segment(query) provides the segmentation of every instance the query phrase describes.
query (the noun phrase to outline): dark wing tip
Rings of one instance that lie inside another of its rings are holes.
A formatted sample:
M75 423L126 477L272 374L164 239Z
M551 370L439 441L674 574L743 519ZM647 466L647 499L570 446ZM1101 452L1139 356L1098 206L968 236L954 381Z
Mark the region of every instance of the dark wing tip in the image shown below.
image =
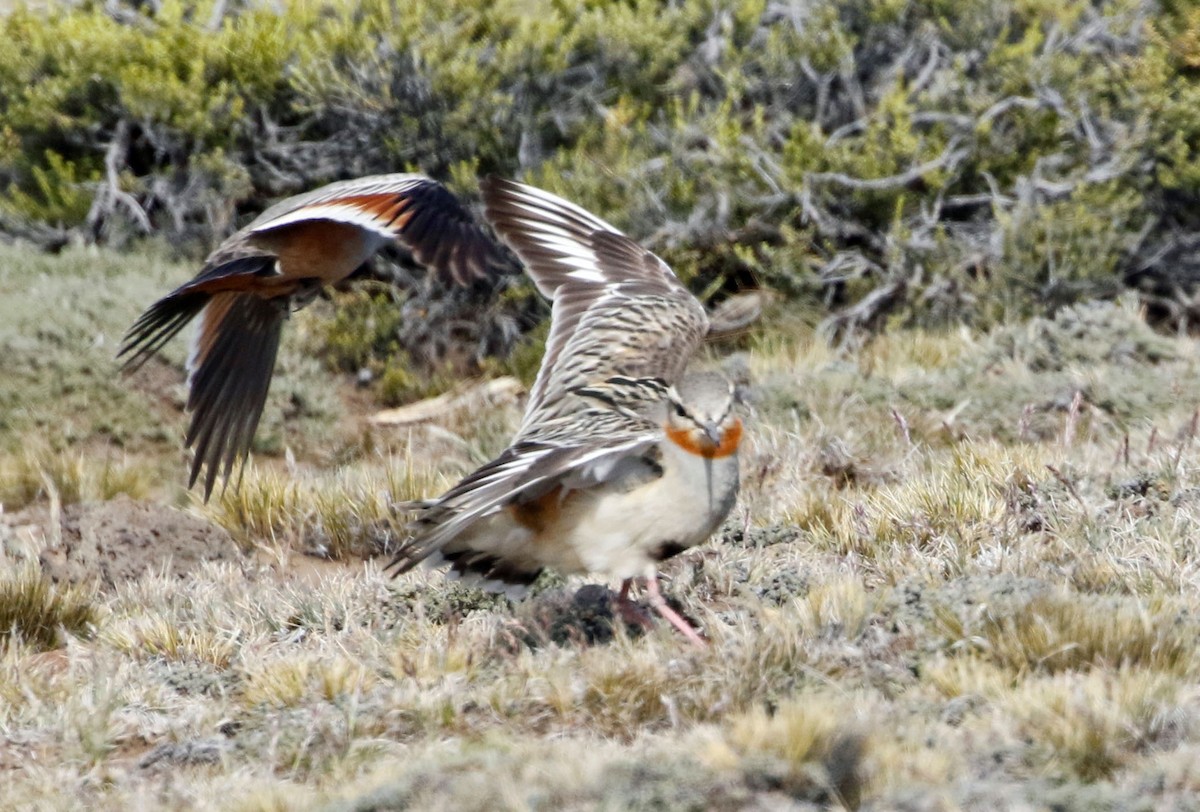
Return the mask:
M238 459L244 464L262 413L274 367L287 304L285 299L265 299L252 295L238 295L220 322L212 326L214 336L207 352L198 361L191 380L188 408L193 414L184 444L195 450L189 480L189 488L203 475L204 500L208 500L219 476L227 485Z
M125 334L116 357L125 359L122 370L131 373L143 364L196 316L223 287L245 287L238 282L247 278L271 274L275 261L275 256L256 253L247 255L235 253L243 248L235 240L231 248L218 249L198 275L160 299L143 312Z
M201 292L171 293L156 302L140 315L124 336L116 357L123 360L122 370L128 374L141 366L200 312L210 298L208 294Z
M533 584L541 574L543 568L539 567L530 568L521 566L500 556L480 551L465 548L460 550L442 550L440 554L442 559L450 564L450 572L467 581L478 580L485 585L492 583L511 587L526 588Z
M423 556L415 555L407 546L400 549L383 569L384 572L388 574L393 578L413 570L420 562L424 560Z
M506 274L519 271L520 266L511 252L484 227L455 195L438 182L429 179L404 193L410 202L406 208L407 220L399 229L400 238L418 261L462 286L490 277L494 273Z
M450 576L492 591L515 588L522 591L532 585L542 573L543 568L523 566L497 555L469 548L429 550L418 544L410 546L416 549L402 548L384 569L393 578L410 571L429 558L435 567L449 566Z

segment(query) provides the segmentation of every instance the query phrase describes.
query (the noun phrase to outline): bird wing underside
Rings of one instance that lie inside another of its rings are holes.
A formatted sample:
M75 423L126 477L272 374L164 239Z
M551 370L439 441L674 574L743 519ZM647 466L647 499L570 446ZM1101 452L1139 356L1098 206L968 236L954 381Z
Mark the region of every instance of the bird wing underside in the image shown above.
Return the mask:
M127 357L122 367L126 371L131 371L139 367L178 332L208 304L215 292L245 290L253 286L254 281L275 274L274 257L258 253L231 258L224 262L208 266L195 278L179 287L150 306L125 333L117 358Z
M353 225L381 238L396 241L409 250L417 261L461 284L484 278L493 270L511 271L515 263L504 248L478 222L456 196L439 183L422 175L394 174L368 177L333 184L284 201L270 208L237 235L247 239L301 223L323 220Z
M193 414L184 444L195 449L188 487L195 483L204 468L204 494L207 501L219 474L227 481L236 462L248 454L265 402L275 363L283 321L287 314L286 301L239 293L219 293L211 299L196 333L189 362L189 396L187 408Z

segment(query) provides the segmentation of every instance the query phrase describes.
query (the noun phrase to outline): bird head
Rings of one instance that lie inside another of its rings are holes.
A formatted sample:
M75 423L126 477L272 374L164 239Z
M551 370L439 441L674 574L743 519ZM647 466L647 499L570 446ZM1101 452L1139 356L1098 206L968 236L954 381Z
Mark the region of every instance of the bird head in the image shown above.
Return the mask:
M736 398L734 384L718 372L701 372L687 375L675 386L668 390L664 428L668 438L687 451L709 459L729 456L736 453L742 436L742 421L735 411Z

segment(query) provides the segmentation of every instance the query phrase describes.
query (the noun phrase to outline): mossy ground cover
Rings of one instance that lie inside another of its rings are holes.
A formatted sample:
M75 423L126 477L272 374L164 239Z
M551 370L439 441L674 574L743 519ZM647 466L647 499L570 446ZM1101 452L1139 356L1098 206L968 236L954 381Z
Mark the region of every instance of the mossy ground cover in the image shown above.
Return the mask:
M1199 355L1192 340L1151 331L1135 302L1081 306L984 332L895 330L855 348L838 348L777 313L736 344L705 349L714 362L735 349L748 352L750 442L743 461L744 491L734 515L714 539L665 566L666 591L712 641L699 651L661 624L647 634L614 623L603 585L547 577L528 600L514 605L421 571L392 581L380 573L378 552L397 539L389 502L432 493L499 448L519 417L513 406L392 433L365 420L376 403L346 373L297 361L332 318L318 310L289 322L281 381L268 408L267 430L281 437L259 447L241 485L204 507L182 493L181 345L170 347L155 379L119 379L111 356L117 335L145 302L188 272L158 257L73 249L52 258L4 248L1 331L6 404L0 441L5 513L0 523L0 797L15 808L362 809L710 809L839 807L867 809L1184 809L1200 790L1200 556ZM105 583L52 583L32 566L59 526L33 517L129 492L228 528L242 556ZM339 408L289 418L292 394ZM103 466L117 465L136 486L102 488Z

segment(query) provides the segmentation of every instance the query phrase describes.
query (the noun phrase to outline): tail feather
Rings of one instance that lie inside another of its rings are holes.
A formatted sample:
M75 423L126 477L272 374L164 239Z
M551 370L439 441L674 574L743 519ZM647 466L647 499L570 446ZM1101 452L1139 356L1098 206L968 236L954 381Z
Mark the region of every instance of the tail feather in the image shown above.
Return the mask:
M469 583L474 583L489 591L501 591L507 593L511 590L525 591L541 574L543 567L527 567L498 556L464 547L456 549L444 549L439 553L442 561L450 564L450 575Z
M521 599L541 574L544 568L539 566L525 566L489 553L472 549L465 547L406 557L404 549L384 568L394 577L408 572L422 564L431 569L439 569L448 565L447 579L494 593L501 593L513 600Z

